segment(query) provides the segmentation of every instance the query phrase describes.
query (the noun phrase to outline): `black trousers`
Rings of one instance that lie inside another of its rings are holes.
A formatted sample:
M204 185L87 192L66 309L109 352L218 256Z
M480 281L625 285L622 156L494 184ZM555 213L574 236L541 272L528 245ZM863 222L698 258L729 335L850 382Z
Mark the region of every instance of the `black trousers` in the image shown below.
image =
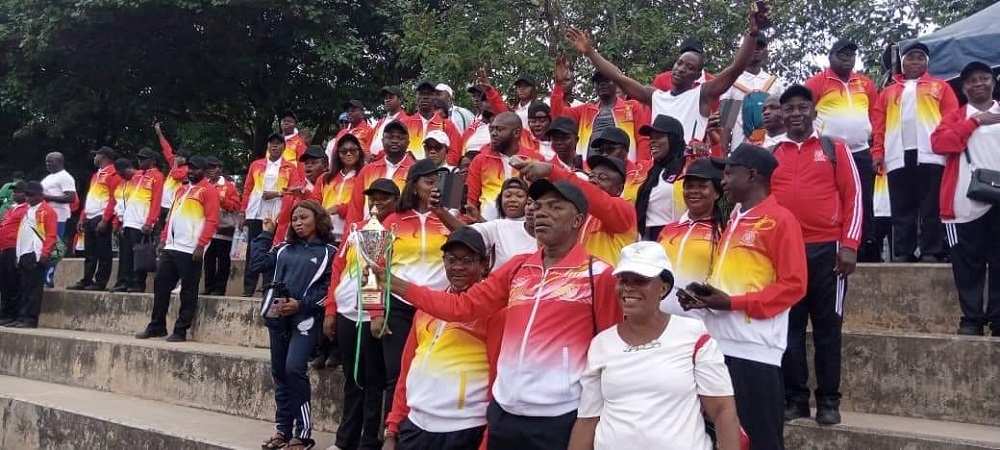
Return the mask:
M0 251L0 319L17 319L19 312L19 298L21 291L19 287L19 275L17 265L16 248L9 248Z
M141 230L133 228L127 227L122 229L122 235L121 244L119 247L119 262L117 280L114 287L131 288L136 289L145 288L147 272L138 272L135 270L134 251L134 246L142 242L144 236Z
M447 433L435 433L422 430L406 418L399 425L400 430L396 450L477 450L482 442L486 425Z
M401 361L406 341L409 335L416 310L412 306L402 302L394 294L391 298L391 307L386 323L392 334L385 335L381 338L386 376L384 403L384 415L387 416L392 407L392 400L401 370Z
M855 163L861 186L862 192L863 213L862 234L858 251L858 262L878 262L881 258L881 246L875 242L873 236L874 232L873 227L873 199L875 175L872 165L873 161L869 149L857 152L852 152L852 158Z
M40 312L45 278L43 278L48 267L47 265L39 264L35 258L31 256L30 261L25 262L26 258L22 258L22 263L19 263L18 270L21 293L19 300L17 321L34 326L37 326L39 316Z
M994 206L983 216L971 222L946 225L952 246L952 262L953 274L959 298L962 315L960 321L960 325L982 327L989 324L994 336L1000 336L1000 237L1000 207ZM989 288L984 311L984 293L987 278Z
M275 416L276 430L285 436L292 436L302 439L310 438L312 429L311 414L311 386L307 371L309 358L316 343L316 339L322 332L322 317L296 317L290 318L271 318L265 319L270 339L271 373L275 386L276 412ZM303 330L310 320L312 325Z
M170 209L165 207L160 207L160 213L159 218L157 222L153 228L152 235L154 242L158 245L160 241L162 231L165 226L169 213Z
M205 251L204 266L205 275L204 292L216 295L225 295L231 270L231 259L230 255L233 243L232 240L213 238L209 246Z
M784 450L783 428L784 424L784 401L781 367L744 359L726 356L725 360L732 380L740 423L750 440L750 450Z
M104 232L97 232L97 226L101 221L101 217L86 220L84 227L84 240L85 251L84 272L80 284L87 286L94 285L101 287L106 287L110 278L112 262L112 234L110 225Z
M488 450L540 450L563 449L567 448L572 428L576 421L577 411L572 411L564 415L553 417L530 417L511 414L492 401L487 410L488 433L487 444Z
M254 294L257 289L259 279L261 274L250 271L251 265L250 255L248 250L246 257L243 284L243 295ZM245 221L247 229L247 239L248 247L259 235L262 231L263 221L254 219L248 219Z
M337 313L336 318L336 331L337 339L343 359L342 369L344 374L342 415L336 435L335 444L342 449L380 450L382 446L379 429L383 416L383 395L385 384L385 371L381 343L373 337L370 331L370 322L362 322L359 335L357 323ZM354 370L355 362L358 357L358 375L355 379ZM360 352L356 347L360 337Z
M913 258L919 242L920 254L943 258L945 254L941 221L939 215L939 198L940 186L944 168L935 164L918 164L918 150L905 150L904 155L904 167L888 173L888 179L893 228L893 256Z
M160 255L154 280L154 300L150 323L147 327L147 331L156 332L166 331L166 318L172 291L180 280L181 284L179 316L174 325L174 333L186 336L186 332L191 326L196 312L198 296L198 286L201 275L201 262L194 261L191 254L173 250L164 250Z
M806 329L811 320L815 353L815 365L817 388L815 393L817 401L834 406L839 405L840 393L841 355L844 296L846 292L846 280L837 276L834 269L839 248L836 242L806 244L808 272L808 282L806 296L790 309L788 341L782 364L784 374L785 398L788 403L809 404L808 378L809 370L806 354Z

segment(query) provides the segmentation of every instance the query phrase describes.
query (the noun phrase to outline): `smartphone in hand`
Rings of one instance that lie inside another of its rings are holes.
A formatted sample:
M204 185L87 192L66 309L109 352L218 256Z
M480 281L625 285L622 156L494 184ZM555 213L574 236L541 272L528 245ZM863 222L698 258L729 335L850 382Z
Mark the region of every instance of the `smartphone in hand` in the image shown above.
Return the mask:
M759 0L755 2L756 7L755 19L757 24L757 28L762 31L769 29L773 26L770 17L770 2L767 0Z
M690 292L698 296L708 296L713 292L711 288L706 285L698 283L692 282L685 288Z

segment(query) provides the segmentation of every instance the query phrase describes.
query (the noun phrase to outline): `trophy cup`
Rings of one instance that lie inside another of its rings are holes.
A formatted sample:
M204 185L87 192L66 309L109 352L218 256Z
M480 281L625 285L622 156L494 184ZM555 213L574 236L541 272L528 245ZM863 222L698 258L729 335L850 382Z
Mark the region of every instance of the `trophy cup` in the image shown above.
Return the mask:
M351 240L363 262L362 272L365 279L360 291L361 309L367 311L377 311L384 310L387 299L386 294L378 285L373 275L367 268L372 265L382 265L386 267L386 276L391 278L390 265L388 261L391 257L393 241L395 240L395 231L387 229L378 221L374 206L370 218L360 230L355 223L351 225Z

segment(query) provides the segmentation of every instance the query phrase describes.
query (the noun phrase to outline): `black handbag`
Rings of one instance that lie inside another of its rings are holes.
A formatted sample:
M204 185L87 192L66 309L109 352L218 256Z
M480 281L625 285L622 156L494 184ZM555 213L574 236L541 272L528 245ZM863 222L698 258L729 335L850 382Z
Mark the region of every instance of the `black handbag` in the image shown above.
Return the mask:
M146 234L139 243L135 244L133 248L134 262L134 270L137 272L155 272L157 267L157 261L155 245L150 237Z
M1000 171L980 168L974 168L972 173L970 182L967 190L966 197L970 199L995 205L1000 205ZM967 161L971 166L972 162L967 149L964 153Z

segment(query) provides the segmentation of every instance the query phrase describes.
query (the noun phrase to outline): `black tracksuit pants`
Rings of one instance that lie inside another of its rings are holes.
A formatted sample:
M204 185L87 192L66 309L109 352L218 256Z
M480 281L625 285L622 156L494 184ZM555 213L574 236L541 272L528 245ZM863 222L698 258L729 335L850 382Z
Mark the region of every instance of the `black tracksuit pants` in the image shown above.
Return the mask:
M21 291L19 287L19 277L17 265L16 248L8 248L0 251L0 319L17 319L19 312L19 307L20 303L19 298Z
M959 298L962 315L960 321L960 326L982 327L988 324L992 331L993 336L1000 336L1000 207L994 205L984 216L970 222L946 225L948 237L952 247L952 262L953 274ZM984 311L984 293L988 279L989 290Z
M179 316L174 325L173 333L186 336L187 331L192 325L197 306L199 282L202 270L202 262L194 261L191 254L173 250L163 250L160 255L154 280L154 299L151 320L146 329L151 332L159 332L166 331L166 318L172 291L180 280L181 284Z
M567 448L572 428L576 421L577 411L572 411L564 415L553 417L531 417L512 414L506 411L494 401L489 404L487 411L488 434L486 447L490 450L539 450L562 449Z
M413 320L416 310L410 305L402 302L394 294L391 298L391 307L386 322L392 334L384 335L381 339L386 375L385 395L383 400L384 404L384 417L391 411L393 397L401 370L401 362L404 348L411 329Z
M360 322L360 332L357 323L337 313L336 318L336 339L342 355L342 370L344 375L342 415L336 434L335 444L342 449L381 450L382 444L379 429L382 420L383 396L385 388L385 369L381 344L370 332L370 322ZM356 379L354 369L357 358L358 371ZM360 339L360 347L356 347Z
M136 289L145 288L147 272L137 272L135 269L134 246L142 242L144 236L141 230L128 227L124 227L122 231L121 245L119 247L119 262L117 278L115 287Z
M230 255L233 243L231 235L229 240L217 238L213 238L209 246L205 251L204 266L204 292L215 295L225 295L231 270L231 259Z
M251 259L248 250L246 257L243 284L243 295L250 295L255 294L261 274L257 273L251 271ZM263 220L247 219L245 221L247 229L247 242L251 244L263 230Z
M809 370L806 354L806 328L811 319L815 352L815 366L817 385L815 393L817 402L839 407L840 391L842 329L846 280L838 277L834 270L839 247L837 242L806 244L808 272L808 283L805 297L790 309L788 341L782 364L785 384L785 397L787 402L801 405L809 402L808 374Z
M408 419L404 419L399 425L399 433L396 450L477 450L482 441L486 425L452 432L443 432L439 433L426 431L416 426Z
M18 266L18 271L21 294L19 297L17 320L22 323L37 327L38 319L40 314L45 278L44 276L48 268L48 265L39 264L33 254L29 254L22 258Z
M104 232L97 232L97 226L103 219L99 216L85 221L84 228L84 244L85 250L84 273L80 283L85 286L95 285L103 288L107 286L111 274L112 256L112 234L110 225Z
M851 154L857 169L862 192L863 213L862 234L858 251L858 262L879 262L881 258L881 244L874 241L874 212L873 201L875 174L872 166L873 162L869 148Z
M918 150L905 150L904 155L904 167L888 172L888 179L893 229L893 256L913 258L919 242L920 254L943 258L945 254L941 221L939 215L939 198L940 186L944 168L936 164L918 164Z
M781 367L747 359L726 356L725 361L731 377L736 401L737 412L741 426L748 435L750 443L750 450L784 450L784 408Z
M316 343L316 339L322 332L322 316L310 317L296 316L288 318L265 318L270 338L271 374L275 384L275 395L276 409L275 418L276 430L285 436L307 439L311 437L312 426L311 405L311 386L307 371L309 358Z

